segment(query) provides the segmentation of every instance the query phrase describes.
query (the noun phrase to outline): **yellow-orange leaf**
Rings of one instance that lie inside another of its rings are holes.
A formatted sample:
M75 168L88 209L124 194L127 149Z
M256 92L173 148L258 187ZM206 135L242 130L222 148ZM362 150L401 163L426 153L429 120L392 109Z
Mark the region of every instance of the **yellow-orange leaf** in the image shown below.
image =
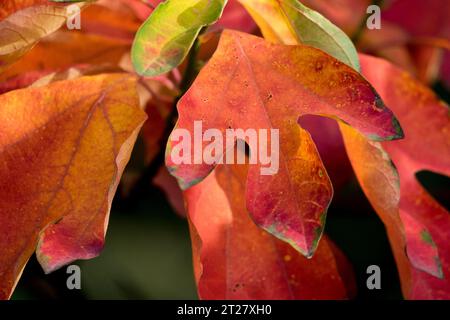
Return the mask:
M122 57L129 49L129 45L126 41L118 39L110 39L102 36L84 33L76 31L65 31L61 30L47 37L40 42L23 57L9 68L0 74L0 83L15 78L31 71L37 71L45 73L64 70L74 66L82 64L99 65L103 64L118 65Z
M56 82L47 86L12 91L0 96L0 198L0 300L9 297L27 261L39 243L38 258L45 271L49 272L73 260L90 258L98 254L103 245L111 202L121 175L126 164L138 132L146 118L145 113L140 109L134 77L122 74L110 74Z

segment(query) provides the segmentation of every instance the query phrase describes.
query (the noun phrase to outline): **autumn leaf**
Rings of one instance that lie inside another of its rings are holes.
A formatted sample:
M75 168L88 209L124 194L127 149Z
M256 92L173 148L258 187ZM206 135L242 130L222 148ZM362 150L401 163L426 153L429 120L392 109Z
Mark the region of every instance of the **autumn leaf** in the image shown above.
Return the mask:
M352 132L344 129L344 139L351 162L366 194L386 225L393 249L399 268L404 296L410 299L448 299L450 290L449 278L450 274L450 261L447 235L450 225L450 214L431 197L416 179L416 173L423 169L450 176L450 122L448 114L448 106L437 98L434 93L405 72L385 61L369 56L361 55L362 71L364 75L375 87L383 98L395 112L401 122L405 132L405 140L380 143L387 153L383 155L378 148ZM398 171L398 177L389 162L390 157ZM426 120L426 125L417 119Z
M296 0L239 0L248 10L260 27L265 38L275 42L289 44L295 44L300 43L321 49L337 59L359 70L359 63L356 50L347 35L323 16L317 12L308 8Z
M42 38L52 33L61 27L67 20L71 13L64 5L50 5L46 2L38 0L34 1L17 1L7 0L5 7L0 13L0 71L4 70L9 65L21 57L37 43ZM76 4L79 8L83 8L83 3ZM18 9L18 11L10 11Z
M103 74L114 73L120 73L124 71L119 68L112 66L106 66L97 65L93 66L83 66L70 68L61 72L55 72L47 74L32 83L29 87L40 87L45 86L51 83L59 81L75 79L84 76L91 76Z
M432 84L441 75L445 79L449 56L448 0L403 0L376 2L369 0L144 0L87 1L67 0L1 0L0 11L0 299L8 299L34 251L46 274L78 259L91 259L103 249L114 194L120 189L115 206L133 212L148 195L173 209L189 223L198 293L201 299L345 299L355 297L355 280L350 263L323 231L334 188L339 200L351 198L349 205L355 207L365 203L348 192L354 171L363 190L385 226L399 272L403 294L406 299L450 299L449 212L425 190L416 177L426 171L450 175L449 108L419 81ZM366 9L371 3L382 7L382 30L366 29ZM67 8L74 4L82 9L81 30L66 30ZM393 61L396 66L377 58L361 55L361 66L356 49ZM139 141L130 169L124 172L139 132ZM240 32L257 33L255 22L266 40ZM232 158L246 159L246 164L228 164ZM88 269L83 270L83 283L90 284ZM398 116L407 137L393 142L404 135L393 112ZM382 279L388 279L393 273L383 271ZM357 253L351 253L359 270ZM440 83L435 87L445 96ZM27 268L27 280L34 268Z
M54 72L60 72L72 67L76 67L82 65L105 65L118 66L123 56L130 49L130 44L123 40L119 39L112 39L97 35L83 33L75 31L64 31L60 30L47 37L40 42L21 59L13 64L11 67L0 74L0 82L6 86L6 82L19 82L26 78L30 78L29 82L22 82L30 84L42 76Z
M149 76L155 76L165 73L178 66L184 59L187 55L202 27L207 26L215 22L219 19L226 4L227 0L197 0L193 1L175 0L168 0L158 6L137 32L132 50L132 59L136 72L142 75Z
M81 24L80 29L83 33L100 35L106 37L125 40L129 41L131 46L135 34L140 27L141 21L136 15L136 13L129 6L125 0L117 0L113 2L109 1L99 1L95 2L83 10L80 20ZM139 2L141 12L143 7L149 8L141 2Z
M158 171L157 175L153 178L152 183L163 191L169 203L175 212L181 217L185 218L186 216L185 203L184 205L183 195L182 191L179 186L176 179L168 172L167 168L163 164Z
M203 299L348 299L354 294L354 280L350 265L344 256L327 237L323 238L313 259L306 259L289 245L259 228L250 218L246 209L245 189L247 166L241 165L220 165L204 180L185 192L193 249L194 267L199 297Z
M122 74L109 74L55 82L43 87L15 90L0 96L0 116L2 123L0 130L0 208L0 280L0 300L10 296L27 261L37 246L38 259L45 271L49 272L76 259L87 259L98 255L103 246L111 202L123 170L129 158L136 136L146 117L139 106L134 77Z
M340 119L350 124L372 139L382 140L395 139L402 136L401 130L391 112L385 108L375 91L356 71L319 50L306 46L289 46L272 44L260 38L237 32L225 30L216 53L202 70L192 86L178 103L179 119L175 129L185 129L194 133L194 120L203 120L203 131L214 127L225 136L226 129L280 129L279 173L272 175L261 175L262 164L250 165L247 186L247 206L256 223L278 237L290 243L306 256L312 256L322 232L327 208L332 196L332 187L310 135L297 124L298 117L305 114L326 115ZM202 180L213 169L215 164L174 164L171 155L178 139L170 137L166 153L166 164L173 175L177 177L181 186L185 189ZM226 143L223 149L216 152L225 154ZM193 156L189 155L190 163L194 163ZM203 141L203 148L209 143ZM248 143L249 137L244 137Z

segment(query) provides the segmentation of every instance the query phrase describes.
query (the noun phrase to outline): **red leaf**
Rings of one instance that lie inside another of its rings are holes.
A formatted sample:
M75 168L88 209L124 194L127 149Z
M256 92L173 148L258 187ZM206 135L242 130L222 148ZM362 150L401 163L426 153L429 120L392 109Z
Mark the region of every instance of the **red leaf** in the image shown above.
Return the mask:
M432 198L417 181L415 174L422 170L428 170L450 176L450 120L448 114L448 106L437 98L433 92L403 71L385 61L368 56L361 55L362 72L375 87L383 99L394 111L400 120L405 131L405 140L381 143L389 156L383 156L382 150L371 145L364 139L344 130L344 136L349 156L364 190L386 225L401 276L403 293L408 299L450 299L450 263L448 233L450 229L450 214ZM398 171L399 178L389 164L390 156ZM397 182L400 181L400 190Z
M205 180L185 192L193 246L194 264L199 296L203 299L344 299L352 296L355 288L351 267L344 256L327 237L323 238L314 257L310 260L302 256L289 245L261 229L251 220L245 207L245 186L247 167L243 165L226 166L221 164Z
M280 171L274 175L261 175L262 164L250 165L247 186L247 206L256 223L279 238L287 241L306 256L312 256L322 232L327 208L332 196L331 184L312 140L308 133L297 124L298 117L305 114L329 115L343 120L374 139L395 139L403 134L391 112L386 109L372 87L354 70L319 50L308 46L290 46L273 44L253 36L227 30L223 34L217 51L201 72L192 86L178 104L179 118L176 129L185 129L193 133L194 121L203 119L203 129L216 128L225 136L226 129L280 129ZM182 187L186 188L200 181L214 168L214 164L185 164L175 165L171 156L175 143L169 139L166 162L169 169L178 179ZM225 154L226 146L224 142L221 152ZM188 158L194 163L192 153ZM203 147L209 144L203 140Z

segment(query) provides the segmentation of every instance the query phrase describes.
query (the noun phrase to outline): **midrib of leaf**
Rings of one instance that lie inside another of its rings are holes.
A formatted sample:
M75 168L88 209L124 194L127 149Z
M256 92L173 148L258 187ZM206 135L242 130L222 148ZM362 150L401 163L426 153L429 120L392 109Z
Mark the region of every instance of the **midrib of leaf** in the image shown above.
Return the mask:
M78 137L75 142L75 146L69 157L68 162L65 166L64 170L49 199L46 204L41 211L48 213L49 209L53 203L58 194L63 190L63 186L76 155L78 153L84 133L91 122L92 116L95 111L106 95L103 91L89 109L86 115L86 117L79 131ZM35 229L36 231L43 228L42 223L43 217L42 215L37 218ZM59 116L65 115L67 111L71 112L71 107L76 103L72 104L66 109L55 117L50 118L50 121L54 121ZM22 249L17 251L16 257L18 257L24 252L26 247L28 243L26 242L22 245ZM98 93L93 93L90 95L88 95L78 100L78 102L81 101L86 100L93 96L98 95ZM53 224L65 215L64 214L61 216L55 217L49 224ZM20 140L14 143L7 146L15 145L19 142L24 142L26 137L22 137ZM11 261L11 266L19 259L17 258ZM39 240L40 235L36 236ZM39 130L39 128L32 131Z
M267 112L267 108L262 98L259 86L254 76L253 68L251 62L242 46L237 38L233 36L235 42L246 62L249 72L253 75L251 78L253 82L256 92L257 90L257 95L260 101L260 105L262 106L264 111L263 113L269 124L271 128L275 128ZM290 170L285 157L282 152L280 155L288 177L289 188L294 199L295 207L296 205L297 212L300 212L300 208L298 207L298 203L296 197L295 189L292 184L292 179L290 175ZM308 243L306 237L304 224L302 219L301 227L302 225L302 233L304 240L305 245L309 244ZM310 252L303 252L298 246L293 244L292 242L288 241L297 251L301 252L305 256L310 254ZM315 248L306 248L310 251L313 251ZM283 241L290 240L288 239L282 238Z

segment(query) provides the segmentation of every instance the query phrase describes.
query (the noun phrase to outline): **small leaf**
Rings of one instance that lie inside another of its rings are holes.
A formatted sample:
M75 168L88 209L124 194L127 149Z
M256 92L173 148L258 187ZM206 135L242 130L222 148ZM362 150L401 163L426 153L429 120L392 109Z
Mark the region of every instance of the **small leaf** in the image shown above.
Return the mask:
M132 58L135 69L139 74L147 76L155 76L165 73L178 66L185 58L202 28L216 22L220 17L226 4L227 0L196 0L192 1L180 0L168 0L158 6L137 32L132 50Z
M248 10L260 27L266 39L287 44L291 44L300 43L318 48L326 52L341 61L359 71L359 64L357 52L353 44L346 34L323 16L317 12L308 8L296 0L239 0Z

